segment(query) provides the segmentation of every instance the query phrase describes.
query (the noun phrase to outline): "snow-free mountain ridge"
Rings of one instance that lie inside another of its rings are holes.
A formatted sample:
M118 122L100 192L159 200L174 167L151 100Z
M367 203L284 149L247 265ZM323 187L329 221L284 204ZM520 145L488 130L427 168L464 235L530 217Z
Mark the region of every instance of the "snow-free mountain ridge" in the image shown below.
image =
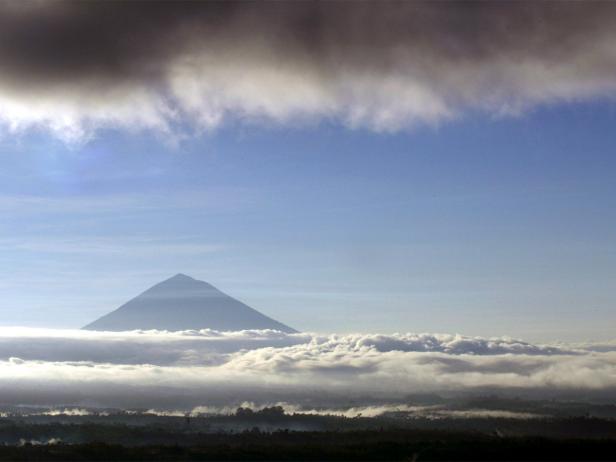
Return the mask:
M140 329L144 330L151 329L175 331L206 328L223 331L232 331L252 329L271 329L291 333L298 331L264 315L243 303L225 294L207 282L200 281L181 273L157 284L108 314L83 327L87 330L108 331L123 331Z

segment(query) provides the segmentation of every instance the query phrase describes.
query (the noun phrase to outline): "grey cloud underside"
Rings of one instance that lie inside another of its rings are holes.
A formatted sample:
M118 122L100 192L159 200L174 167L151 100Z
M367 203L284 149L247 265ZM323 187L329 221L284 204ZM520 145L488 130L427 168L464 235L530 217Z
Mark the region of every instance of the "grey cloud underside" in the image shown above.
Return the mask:
M0 331L0 363L3 373L0 379L4 404L29 404L190 409L196 406L233 405L244 401L306 403L316 406L352 400L358 405L369 404L376 400L401 399L413 393L446 393L450 394L507 392L522 396L554 397L573 396L597 399L613 399L616 395L616 352L600 344L600 352L593 351L593 345L561 346L535 345L507 338L490 339L438 334L393 334L322 335L268 331L219 332L210 330L169 332L160 331L101 332L6 328Z
M616 7L615 3L487 2L297 2L245 3L229 2L53 2L3 3L0 9L0 117L8 128L15 131L39 124L68 139L86 137L101 126L144 128L172 134L182 127L198 130L213 128L228 119L290 123L327 119L336 120L351 127L365 127L379 131L401 130L417 123L437 123L476 109L495 114L515 114L538 104L609 97L616 91Z

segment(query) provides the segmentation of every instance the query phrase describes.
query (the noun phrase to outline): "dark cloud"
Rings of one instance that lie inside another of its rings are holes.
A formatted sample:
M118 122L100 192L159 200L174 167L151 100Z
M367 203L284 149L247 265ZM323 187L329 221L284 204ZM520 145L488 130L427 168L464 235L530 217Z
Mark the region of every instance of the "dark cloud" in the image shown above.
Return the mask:
M436 123L476 109L498 114L517 113L538 104L612 96L616 90L616 4L607 2L33 2L4 2L0 8L0 117L13 131L39 124L68 139L84 137L100 126L127 126L172 132L179 124L196 129L211 128L229 118L287 123L309 119L334 119L350 126L385 131L399 130L417 123Z

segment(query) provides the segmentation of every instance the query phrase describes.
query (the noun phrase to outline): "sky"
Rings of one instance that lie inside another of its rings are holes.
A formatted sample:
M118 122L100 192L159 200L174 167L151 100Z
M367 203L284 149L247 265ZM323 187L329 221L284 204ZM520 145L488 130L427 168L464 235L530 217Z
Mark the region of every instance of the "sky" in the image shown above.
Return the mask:
M534 341L610 341L616 324L616 161L614 145L616 78L616 11L613 4L473 3L462 9L450 4L390 3L376 10L368 4L270 4L256 12L250 4L182 4L172 10L163 2L143 13L140 3L58 4L53 10L41 3L2 4L0 11L0 222L0 324L76 329L107 313L154 284L179 272L208 282L270 316L303 332L443 332L482 336L512 336Z

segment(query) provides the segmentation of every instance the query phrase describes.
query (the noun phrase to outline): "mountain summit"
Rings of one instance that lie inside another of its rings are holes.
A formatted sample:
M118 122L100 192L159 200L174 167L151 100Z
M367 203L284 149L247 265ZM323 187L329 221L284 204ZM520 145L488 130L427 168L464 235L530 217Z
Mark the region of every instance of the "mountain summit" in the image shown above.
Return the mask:
M216 330L229 331L252 329L272 329L290 333L297 331L264 315L241 302L225 294L206 282L197 280L181 273L155 285L110 313L83 327L87 330L112 331L122 331L140 329L172 330L170 331L208 328Z

